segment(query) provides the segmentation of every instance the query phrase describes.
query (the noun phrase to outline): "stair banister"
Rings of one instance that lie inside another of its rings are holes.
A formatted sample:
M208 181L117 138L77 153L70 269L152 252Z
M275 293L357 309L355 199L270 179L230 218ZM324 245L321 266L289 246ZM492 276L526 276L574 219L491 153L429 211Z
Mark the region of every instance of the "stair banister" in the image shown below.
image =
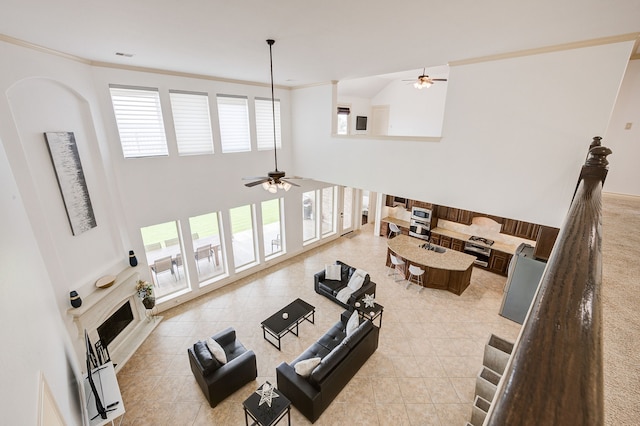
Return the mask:
M550 257L538 290L523 326L484 423L491 426L518 425L604 425L602 349L602 305L601 300L602 266L601 241L602 216L601 199L602 188L607 172L609 149L600 145L600 137L592 143L587 160L582 168L576 192Z

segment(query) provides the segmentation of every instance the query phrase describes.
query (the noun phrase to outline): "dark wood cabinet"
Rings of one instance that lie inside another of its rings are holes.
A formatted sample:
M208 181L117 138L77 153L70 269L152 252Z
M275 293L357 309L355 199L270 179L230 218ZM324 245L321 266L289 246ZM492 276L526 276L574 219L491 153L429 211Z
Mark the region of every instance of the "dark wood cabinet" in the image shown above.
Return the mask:
M381 221L380 226L380 234L378 235L386 237L387 236L389 231L388 222L384 221Z
M559 232L558 228L549 227L545 226L540 226L536 240L536 243L533 254L535 258L544 260L548 260L550 256L554 244Z
M501 233L503 233L509 235L515 235L518 222L518 221L511 219L504 219L503 223L502 224Z
M411 206L414 207L418 207L433 210L434 208L434 204L416 200L410 200Z
M506 276L508 271L508 268L512 255L507 253L501 252L496 250L492 250L489 261L488 269L493 272Z
M446 220L457 222L458 219L459 209L449 207L448 209L447 207L447 213Z
M474 216L474 212L466 210L460 209L459 209L457 222L467 225L471 225Z
M446 248L451 248L451 241L452 241L451 237L450 237L442 235L440 237L440 241L439 245Z
M430 241L431 243L436 245L440 245L440 238L441 238L440 234L432 233L431 236Z
M523 221L519 221L511 219L504 219L502 224L501 233L502 233L530 240L536 240L540 229L540 225L535 224Z
M451 249L461 252L465 249L464 248L465 242L461 240L453 238L451 241Z

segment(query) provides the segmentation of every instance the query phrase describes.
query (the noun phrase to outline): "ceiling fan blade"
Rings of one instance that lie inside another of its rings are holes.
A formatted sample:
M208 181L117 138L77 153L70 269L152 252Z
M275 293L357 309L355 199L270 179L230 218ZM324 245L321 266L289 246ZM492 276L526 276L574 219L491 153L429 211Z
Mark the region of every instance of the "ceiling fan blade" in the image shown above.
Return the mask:
M297 184L289 181L285 179L281 179L281 182L284 182L289 184L293 186L299 187L301 186ZM294 179L292 178L287 178L290 179Z
M264 178L262 179L257 181L246 183L245 186L250 187L256 186L266 182L269 181L269 178Z
M434 78L434 79L431 80L433 81L447 81L447 79L438 79Z
M242 180L253 180L268 179L268 177L264 176L258 176L256 177L242 177Z

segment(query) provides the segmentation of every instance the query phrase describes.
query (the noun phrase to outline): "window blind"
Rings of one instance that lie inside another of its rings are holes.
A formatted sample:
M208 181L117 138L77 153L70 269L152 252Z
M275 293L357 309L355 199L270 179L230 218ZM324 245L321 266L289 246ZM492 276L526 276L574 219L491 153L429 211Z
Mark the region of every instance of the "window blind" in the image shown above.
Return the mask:
M214 151L209 108L208 97L207 93L193 93L177 91L170 91L170 97L178 148L179 155L213 154Z
M113 106L123 152L125 158L157 156L167 156L168 152L165 132L158 89L148 88L131 88L111 85L110 90Z
M274 146L273 135L274 137L273 128L272 103L270 98L255 98L256 131L257 133L257 146L258 150L266 150L273 149ZM280 109L280 101L276 99L274 102L275 120L276 128L276 144L277 148L281 148L281 132Z
M222 149L222 153L243 152L251 151L251 147L248 110L248 98L243 96L221 95L217 95L217 100Z

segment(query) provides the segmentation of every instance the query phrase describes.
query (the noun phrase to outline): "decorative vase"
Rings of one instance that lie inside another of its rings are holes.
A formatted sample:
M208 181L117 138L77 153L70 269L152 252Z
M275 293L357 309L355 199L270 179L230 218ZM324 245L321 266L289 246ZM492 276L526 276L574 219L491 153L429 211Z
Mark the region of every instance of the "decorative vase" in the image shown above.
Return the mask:
M155 297L151 296L147 296L143 298L142 301L143 304L146 309L150 309L154 308L155 304Z
M133 250L130 250L129 253L129 262L131 267L134 267L138 265L138 263L137 259Z
M75 308L79 308L82 304L82 300L76 291L71 291L70 294L70 300L71 306Z

